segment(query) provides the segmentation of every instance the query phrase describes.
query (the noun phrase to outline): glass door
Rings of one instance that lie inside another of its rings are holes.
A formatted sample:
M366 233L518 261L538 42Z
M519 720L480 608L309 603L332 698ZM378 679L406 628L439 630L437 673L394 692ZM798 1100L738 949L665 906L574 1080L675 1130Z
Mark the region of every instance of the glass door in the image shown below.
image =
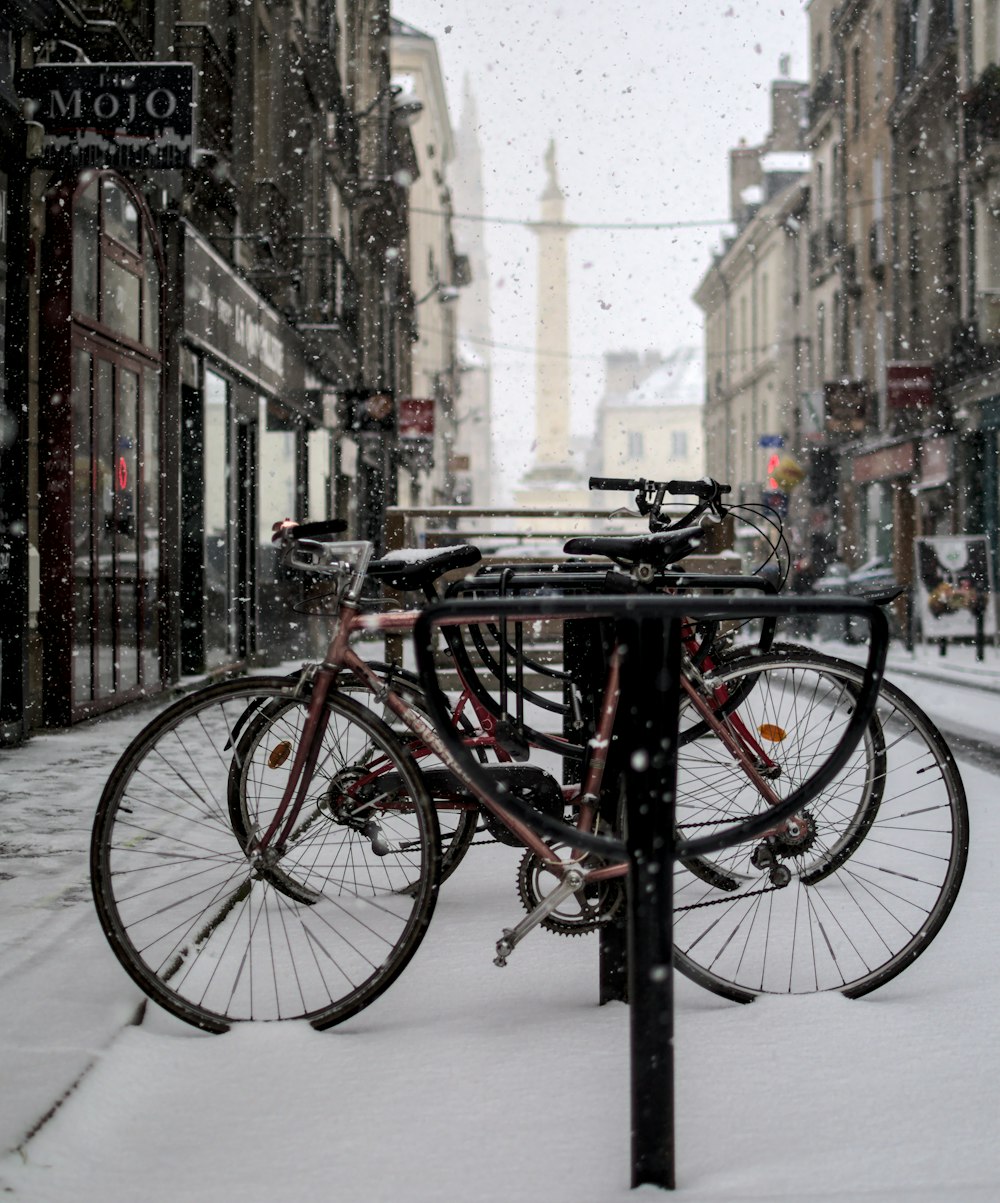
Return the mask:
M75 711L131 694L159 681L159 479L158 372L152 367L82 339L74 352L74 380L72 392L73 468L72 500L73 566L72 702Z
M256 524L254 500L256 487L256 423L241 416L237 402L237 385L206 365L202 372L202 388L183 388L182 403L185 444L182 466L182 671L191 675L248 658L254 651L255 580L254 547Z

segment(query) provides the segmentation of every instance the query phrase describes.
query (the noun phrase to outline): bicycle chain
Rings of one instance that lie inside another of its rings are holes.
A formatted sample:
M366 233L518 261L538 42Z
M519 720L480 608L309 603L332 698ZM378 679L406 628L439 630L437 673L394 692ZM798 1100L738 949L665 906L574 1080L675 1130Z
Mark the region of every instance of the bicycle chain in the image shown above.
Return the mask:
M675 912L686 911L728 903L756 896L764 895L786 887L770 886L742 894L734 895L730 894L717 899L675 907Z
M721 898L698 903L674 907L675 912L683 912L728 903L747 898L768 894L784 887L770 886L738 895L727 895ZM469 847L500 843L495 839L487 839L485 840L474 840L470 843ZM703 826L712 824L681 824L677 826Z

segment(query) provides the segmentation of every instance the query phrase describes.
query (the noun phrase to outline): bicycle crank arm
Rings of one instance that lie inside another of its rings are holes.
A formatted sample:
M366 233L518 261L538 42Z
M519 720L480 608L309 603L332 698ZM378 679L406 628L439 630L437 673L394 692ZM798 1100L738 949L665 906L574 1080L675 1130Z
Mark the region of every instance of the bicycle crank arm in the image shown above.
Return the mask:
M512 929L504 929L502 937L496 944L496 956L493 963L498 967L505 967L508 959L514 949L528 933L545 919L564 899L578 891L584 885L585 875L579 868L569 868L560 882L533 911L528 914Z

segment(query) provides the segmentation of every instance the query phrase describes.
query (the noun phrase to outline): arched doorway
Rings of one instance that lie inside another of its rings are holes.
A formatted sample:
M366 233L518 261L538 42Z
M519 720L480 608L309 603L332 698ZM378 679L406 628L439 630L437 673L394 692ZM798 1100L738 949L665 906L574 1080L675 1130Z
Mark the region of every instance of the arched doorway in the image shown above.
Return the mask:
M40 470L41 621L45 678L43 694L46 721L65 724L160 686L160 491L161 267L156 232L143 198L129 182L113 172L90 171L58 184L49 194L42 268Z

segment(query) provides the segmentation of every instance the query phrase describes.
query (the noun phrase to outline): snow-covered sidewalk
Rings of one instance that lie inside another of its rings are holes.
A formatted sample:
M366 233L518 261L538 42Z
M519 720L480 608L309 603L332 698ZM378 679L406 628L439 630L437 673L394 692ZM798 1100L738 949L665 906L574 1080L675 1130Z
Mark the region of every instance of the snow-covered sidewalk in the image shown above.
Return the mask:
M208 1038L150 1008L139 1026L129 1026L141 999L108 950L94 916L87 881L88 828L104 779L129 736L149 718L149 710L38 738L3 754L0 790L0 1081L3 1148L21 1147L0 1163L0 1185L28 1203L268 1200L291 1194L298 1200L404 1203L459 1199L601 1203L638 1197L629 1190L628 1011L622 1006L597 1007L597 942L533 933L503 971L491 965L494 941L520 912L513 882L518 853L495 846L476 849L444 890L430 933L404 977L367 1012L325 1034L297 1024L243 1029ZM972 848L967 876L954 912L928 953L882 991L859 1001L814 996L734 1006L677 980L678 1196L683 1199L992 1200L1000 1197L1000 1045L995 1038L996 999L1000 994L1000 914L994 900L1000 832L996 776L963 764L972 818ZM931 714L996 730L1000 701L993 692L925 680ZM79 1078L79 1085L30 1141L23 1138Z

